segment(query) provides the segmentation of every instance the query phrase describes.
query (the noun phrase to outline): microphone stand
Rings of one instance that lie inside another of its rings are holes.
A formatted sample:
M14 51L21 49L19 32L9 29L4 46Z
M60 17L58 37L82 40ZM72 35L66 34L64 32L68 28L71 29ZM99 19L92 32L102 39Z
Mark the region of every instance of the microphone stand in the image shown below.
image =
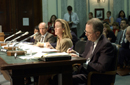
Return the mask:
M4 44L6 40L22 32L20 31L18 31L18 32L8 37L4 40Z

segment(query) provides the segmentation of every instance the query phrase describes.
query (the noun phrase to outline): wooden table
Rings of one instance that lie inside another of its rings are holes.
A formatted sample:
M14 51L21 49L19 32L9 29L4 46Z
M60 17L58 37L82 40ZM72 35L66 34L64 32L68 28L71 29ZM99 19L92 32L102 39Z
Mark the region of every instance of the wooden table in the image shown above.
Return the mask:
M53 74L57 74L61 73L62 75L62 85L72 85L72 65L75 63L85 63L86 59L82 58L73 58L70 60L54 61L48 62L40 61L36 59L27 60L23 60L19 58L15 59L14 56L7 56L6 53L5 53L0 52L1 53L3 54L1 55L0 53L0 69L3 70L9 71L9 73L9 74L11 77L11 81L13 85L24 85L24 77L34 76L43 75ZM10 71L8 70L12 70Z

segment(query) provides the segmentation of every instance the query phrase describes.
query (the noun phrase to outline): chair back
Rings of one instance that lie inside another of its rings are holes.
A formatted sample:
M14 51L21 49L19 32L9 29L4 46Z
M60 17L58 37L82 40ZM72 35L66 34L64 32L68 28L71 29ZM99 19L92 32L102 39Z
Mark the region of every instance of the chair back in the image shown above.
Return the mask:
M79 41L81 40L77 41L75 45L75 49L74 50L78 52L80 54L82 54L84 52L86 41Z
M118 49L115 44L112 44L114 48L114 58L112 63L112 67L113 66L111 70L114 71L117 69L117 65L118 57Z

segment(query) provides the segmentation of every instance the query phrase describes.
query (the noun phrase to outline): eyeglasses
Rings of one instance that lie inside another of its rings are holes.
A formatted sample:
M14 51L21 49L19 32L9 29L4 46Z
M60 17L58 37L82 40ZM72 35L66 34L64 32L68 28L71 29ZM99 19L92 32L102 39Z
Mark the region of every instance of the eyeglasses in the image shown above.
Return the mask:
M85 35L87 32L88 35L94 33L92 32L88 32L85 30L84 29Z

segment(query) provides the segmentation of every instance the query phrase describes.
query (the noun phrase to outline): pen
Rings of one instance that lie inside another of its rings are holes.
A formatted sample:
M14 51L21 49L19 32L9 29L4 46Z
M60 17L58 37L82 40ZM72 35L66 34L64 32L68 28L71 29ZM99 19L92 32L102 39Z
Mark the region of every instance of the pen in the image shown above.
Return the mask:
M73 45L70 49L71 51L73 49Z

